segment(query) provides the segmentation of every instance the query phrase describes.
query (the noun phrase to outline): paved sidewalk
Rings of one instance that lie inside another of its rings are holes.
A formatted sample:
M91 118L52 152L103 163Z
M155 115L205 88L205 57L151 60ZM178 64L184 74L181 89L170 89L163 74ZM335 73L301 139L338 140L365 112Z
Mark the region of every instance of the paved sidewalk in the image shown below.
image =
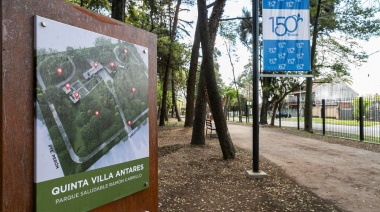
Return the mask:
M343 209L350 211L380 211L380 154L373 152L329 143L279 132L270 129L270 128L260 128L260 155L268 159L283 168L285 172L301 184L308 187L320 197L330 200ZM229 131L235 145L248 150L252 150L252 127L237 125L228 124Z

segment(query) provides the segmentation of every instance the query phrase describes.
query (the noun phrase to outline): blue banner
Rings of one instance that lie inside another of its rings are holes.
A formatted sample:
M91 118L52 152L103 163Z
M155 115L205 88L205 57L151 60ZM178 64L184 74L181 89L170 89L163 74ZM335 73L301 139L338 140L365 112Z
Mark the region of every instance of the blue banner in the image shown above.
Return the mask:
M263 0L263 40L264 54L263 58L264 62L264 71L310 71L310 37L309 4L309 0Z
M263 9L302 9L309 10L309 1L307 0L263 0L262 2L263 6L262 4Z

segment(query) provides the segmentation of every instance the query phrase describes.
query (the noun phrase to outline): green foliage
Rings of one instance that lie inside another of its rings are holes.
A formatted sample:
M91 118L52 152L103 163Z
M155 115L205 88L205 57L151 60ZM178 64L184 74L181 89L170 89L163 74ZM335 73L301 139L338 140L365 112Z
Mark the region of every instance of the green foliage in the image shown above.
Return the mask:
M48 100L48 102L54 103L52 104L58 103L65 97L63 92L62 92L61 88L58 88L54 86L50 86L52 87L47 87L44 94L43 93L44 98Z
M380 6L378 1L369 1L365 2L361 1L354 1L344 0L346 1L341 1L339 7L335 10L337 10L338 28L341 31L345 32L345 34L356 38L368 40L372 36L380 36L380 17L379 19Z
M65 0L67 1L85 8L101 14L105 15L109 14L111 7L112 0Z
M237 44L236 43L238 36L239 28L239 24L237 20L232 20L230 21L224 21L220 23L219 34L224 38L228 40L233 46Z
M82 127L85 123L84 113L83 112L79 112L81 113L78 113L75 120L75 124L79 127Z
M355 120L359 121L360 120L360 116L359 103L360 105L359 97L356 97L353 102L354 110L354 114ZM369 106L371 103L370 99L368 98L363 98L363 113L364 115L368 114L369 110Z
M107 65L112 61L114 60L114 54L113 50L115 46L112 44L111 39L112 38L107 38L102 36L97 38L96 38L94 46L96 47L94 48L92 48L92 56L91 58L95 61L99 62L102 64Z
M39 60L39 64L38 68L46 87L53 86L67 78L72 74L74 68L72 64L67 56L63 54L50 54L52 55L48 57L46 56L45 55L44 60L37 59ZM61 75L60 73L59 75L57 71L59 67L62 71Z
M144 2L145 3L141 4L135 1L127 1L126 8L127 13L126 14L126 23L129 24L133 25L137 27L142 28L148 27L148 25L150 21L150 15L153 13L149 13L145 12L148 11L150 5L148 5Z
M54 146L56 150L56 151L60 151L64 149L65 147L64 141L63 140L61 134L57 125L52 126L49 130L49 133L51 138L57 139L57 142L55 142L55 146Z
M243 98L250 100L252 99L252 76L253 73L252 68L252 64L250 59L250 62L246 65L244 66L244 70L237 78L237 83L239 87L239 91Z
M231 86L225 86L221 89L220 89L222 96L227 97L229 101L229 105L232 106L237 106L238 104L237 98L237 94L236 89L235 89Z
M178 97L179 96L186 96L187 83L188 73L188 69L184 67L180 67L180 69L179 70L175 72L175 79L174 83L176 84L176 89Z
M242 18L243 18L240 22L238 30L240 40L243 44L245 46L249 49L253 48L252 47L252 17L251 13L248 9L244 8L242 11Z
M174 41L172 51L169 53L170 39L170 32L174 14L173 1L163 0L152 1L150 0L145 0L141 1L127 1L125 11L125 22L136 27L149 31L157 35L157 72L161 84L167 62L168 54L172 53L171 62L170 66L172 71L175 71L175 88L184 95L184 91L186 86L188 62L190 61L190 54L189 47L177 41ZM110 63L108 58L112 55L112 50L107 39L101 38L94 44L99 48L95 50L103 52L102 54L98 54L92 50L87 50L83 51L84 58L90 58L94 55L98 55L98 58L93 59L104 64ZM110 14L111 0L66 0L69 2L102 14ZM179 20L176 36L176 40L180 37L188 36L189 34L186 28L192 25L192 21ZM181 6L181 12L186 11L187 8L193 6L195 2L194 0L183 0ZM130 62L131 59L120 53L119 58L126 63ZM128 102L124 102L121 104L125 107ZM82 69L84 70L89 69L84 67ZM124 93L120 91L116 91L119 93ZM170 102L170 98L168 98L168 102ZM159 93L161 88L159 88Z
M334 78L339 78L344 81L351 81L349 71L351 65L360 66L368 57L366 53L357 42L359 39L367 40L372 36L376 36L380 35L380 20L379 16L380 8L378 3L370 3L361 1L337 0L327 0L322 3L322 8L319 20L317 47L317 56L315 62L315 68L314 73L319 80L332 82ZM317 0L311 1L311 23L314 23L315 13L317 4Z

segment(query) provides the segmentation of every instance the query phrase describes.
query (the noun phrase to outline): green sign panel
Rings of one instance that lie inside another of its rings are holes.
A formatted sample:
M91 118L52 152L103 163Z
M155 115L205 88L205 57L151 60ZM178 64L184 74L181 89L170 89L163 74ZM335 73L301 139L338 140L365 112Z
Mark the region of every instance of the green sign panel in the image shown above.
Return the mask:
M69 209L75 211L86 211L108 203L149 187L149 148L148 101L148 49L144 47L68 25L45 18L35 16L36 77L35 154L36 211L63 211Z

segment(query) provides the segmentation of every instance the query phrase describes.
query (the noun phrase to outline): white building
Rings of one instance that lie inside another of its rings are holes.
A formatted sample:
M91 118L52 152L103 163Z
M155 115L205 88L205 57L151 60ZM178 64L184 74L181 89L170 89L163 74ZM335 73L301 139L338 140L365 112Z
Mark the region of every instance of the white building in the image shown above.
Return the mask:
M326 102L332 102L350 100L354 98L354 97L358 97L360 95L355 91L354 91L352 87L345 82L341 81L342 82L316 84L313 87L313 99L316 105L317 104L321 104L323 98L324 100L325 98Z
M93 66L90 69L83 73L83 77L87 80L87 79L92 77L95 74L102 69L103 69L103 67L100 63L95 62L92 60L88 60L90 65ZM94 64L96 63L96 67Z

